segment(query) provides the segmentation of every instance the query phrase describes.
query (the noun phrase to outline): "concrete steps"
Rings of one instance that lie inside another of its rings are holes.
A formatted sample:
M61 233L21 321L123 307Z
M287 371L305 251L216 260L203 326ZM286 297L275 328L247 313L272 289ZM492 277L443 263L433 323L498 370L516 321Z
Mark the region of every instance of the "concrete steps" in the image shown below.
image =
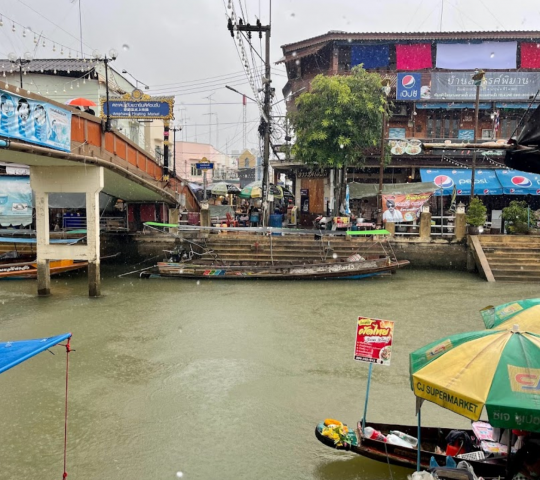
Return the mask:
M540 236L526 235L519 236L513 235L479 235L478 239L495 281L510 282L536 282L540 283Z

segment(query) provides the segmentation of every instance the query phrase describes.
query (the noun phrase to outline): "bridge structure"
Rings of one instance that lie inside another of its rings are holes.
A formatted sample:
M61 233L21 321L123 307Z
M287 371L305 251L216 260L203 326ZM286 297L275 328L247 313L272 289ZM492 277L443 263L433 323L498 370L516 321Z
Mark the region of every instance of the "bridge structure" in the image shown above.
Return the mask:
M104 121L97 117L24 90L19 93L12 85L2 90L36 101L47 103L71 112L71 152L66 152L13 139L8 139L6 148L0 149L0 161L30 166L30 182L35 195L38 281L38 295L50 295L50 260L70 259L88 261L89 296L100 296L100 258L99 195L101 191L128 202L162 202L169 206L169 223L177 223L180 205L189 211L199 211L197 200L185 182L166 171L153 156L116 130L106 131ZM50 244L48 194L59 193L82 193L86 194L87 245L60 245Z

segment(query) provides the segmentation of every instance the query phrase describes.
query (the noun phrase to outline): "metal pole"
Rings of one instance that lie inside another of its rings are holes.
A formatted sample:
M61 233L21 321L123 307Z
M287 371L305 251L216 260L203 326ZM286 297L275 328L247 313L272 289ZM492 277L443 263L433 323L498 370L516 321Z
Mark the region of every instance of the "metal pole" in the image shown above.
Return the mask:
M207 198L207 170L205 169L203 173L203 198L206 202Z
M372 369L373 365L371 362L369 365L368 377L367 381L366 394L364 409L364 412L362 420L362 434L365 430L365 427L367 412L368 401L370 388L370 384L372 375Z
M173 178L176 178L176 133L177 129L176 126L173 130Z
M263 165L263 180L262 184L263 196L263 227L267 225L268 201L269 162L270 148L270 132L271 110L271 85L270 46L270 26L266 32L265 59L265 77L266 81L265 86L264 109L264 113L267 119L264 134Z
M107 107L106 126L106 131L110 131L110 112L109 93L108 72L108 62L109 60L106 56L103 61L104 61L105 66L106 88L106 101Z
M382 209L383 207L382 202L383 184L384 166L385 150L385 146L386 120L386 114L383 110L382 120L381 139L380 161L379 174L379 185L378 206L377 221L377 225L382 225Z
M477 136L479 116L479 104L480 88L480 84L476 86L475 114L474 139L474 143L478 142L477 141ZM474 196L475 176L476 160L477 150L475 149L473 150L472 165L471 188L471 193L470 197L472 201Z
M19 65L20 79L20 87L22 90L23 86L23 78L22 67L22 63L23 62L19 61Z
M421 468L421 407L419 407L417 415L418 415L417 434L418 439L417 450L417 471L419 472Z

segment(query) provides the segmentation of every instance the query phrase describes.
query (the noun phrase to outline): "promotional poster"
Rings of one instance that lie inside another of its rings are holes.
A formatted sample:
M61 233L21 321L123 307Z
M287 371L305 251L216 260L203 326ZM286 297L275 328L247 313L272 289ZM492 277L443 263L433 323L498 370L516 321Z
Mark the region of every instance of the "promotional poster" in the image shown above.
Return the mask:
M44 102L38 102L0 89L0 136L11 138L63 151L69 152L71 148L71 112Z
M402 194L382 195L383 214L383 222L401 223L404 222L412 222L419 219L422 206L431 199L432 192L427 193L409 194Z
M20 225L25 226L32 224L32 216L33 200L29 177L27 176L0 176L0 225L6 227L11 225L16 226Z
M394 327L394 322L378 319L373 319L359 316L357 322L356 333L355 352L354 359L360 361L388 366L390 365Z

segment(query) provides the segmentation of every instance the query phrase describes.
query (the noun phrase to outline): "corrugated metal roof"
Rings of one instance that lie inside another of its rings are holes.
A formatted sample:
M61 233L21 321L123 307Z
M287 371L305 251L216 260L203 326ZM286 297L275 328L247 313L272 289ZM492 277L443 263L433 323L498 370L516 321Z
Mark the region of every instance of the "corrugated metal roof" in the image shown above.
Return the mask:
M276 62L276 64L284 63L293 60L298 60L304 57L315 54L320 50L326 46L330 42L325 42L325 43L314 45L310 47L305 48L297 52L295 51L291 53L286 55Z
M79 59L36 59L24 65L24 70L29 73L43 72L42 73L54 71L67 73L68 72L80 72L91 71L96 66L96 62L88 60L85 62ZM18 70L18 65L14 65L7 59L0 59L0 72L9 72L12 70L17 73Z
M505 39L528 40L540 40L540 31L521 30L495 31L459 31L437 32L351 32L337 31L333 30L321 35L313 37L296 42L282 45L283 52L286 53L294 49L304 48L320 43L338 40L396 41L430 41L456 39L457 40L501 40Z

